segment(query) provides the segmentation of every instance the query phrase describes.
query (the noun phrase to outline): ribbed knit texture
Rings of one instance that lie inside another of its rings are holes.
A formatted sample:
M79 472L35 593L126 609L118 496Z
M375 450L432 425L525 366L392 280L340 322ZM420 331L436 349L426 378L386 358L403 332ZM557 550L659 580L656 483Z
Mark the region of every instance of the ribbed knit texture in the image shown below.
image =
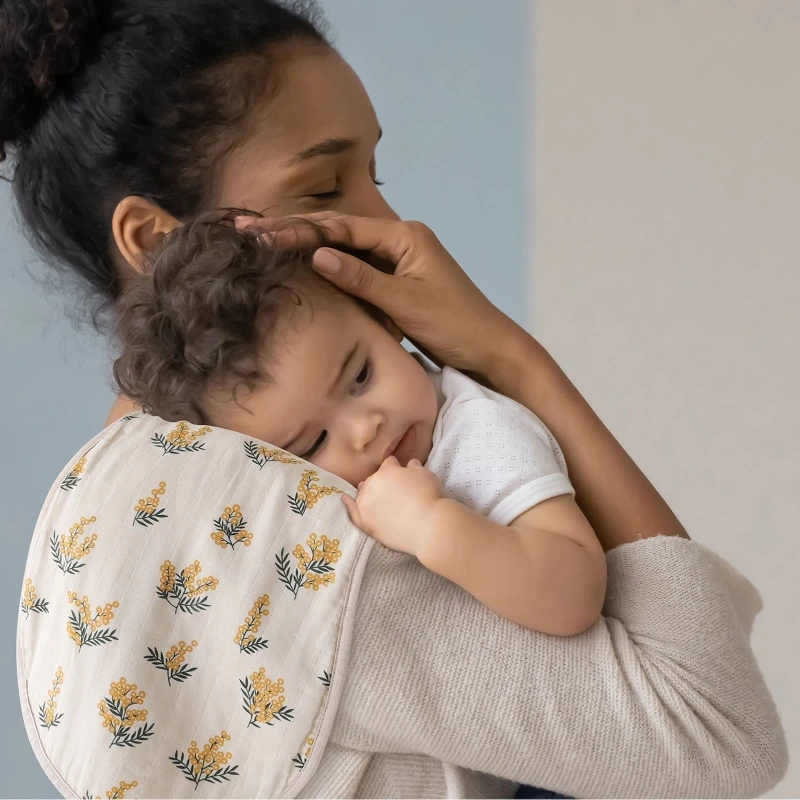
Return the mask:
M330 740L318 770L302 792L302 797L512 797L517 783L526 783L579 797L755 797L780 781L789 759L779 716L755 661L748 639L762 600L751 583L720 557L697 543L673 537L655 537L618 547L608 554L608 590L603 619L583 635L563 639L527 630L498 617L454 584L425 569L415 558L374 545L363 579L345 690Z

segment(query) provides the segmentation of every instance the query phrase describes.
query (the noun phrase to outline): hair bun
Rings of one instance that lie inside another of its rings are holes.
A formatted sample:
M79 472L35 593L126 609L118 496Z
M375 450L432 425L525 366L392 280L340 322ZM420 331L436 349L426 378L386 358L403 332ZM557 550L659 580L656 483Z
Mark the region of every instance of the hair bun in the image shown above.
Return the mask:
M16 141L30 133L47 106L48 98L57 87L60 80L74 72L83 62L87 50L93 43L97 19L96 0L3 0L0 4L0 161L5 157L5 145Z

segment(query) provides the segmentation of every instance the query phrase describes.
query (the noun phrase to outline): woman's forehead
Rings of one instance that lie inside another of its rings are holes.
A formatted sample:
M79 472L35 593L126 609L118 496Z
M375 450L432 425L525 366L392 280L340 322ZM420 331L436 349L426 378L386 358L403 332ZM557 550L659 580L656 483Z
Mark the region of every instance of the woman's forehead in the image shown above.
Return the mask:
M220 177L219 204L251 207L241 199L250 196L260 197L271 190L277 193L295 175L322 165L323 160L337 156L336 143L350 143L351 148L375 147L380 130L375 111L360 79L335 50L319 47L299 47L280 64L279 89L252 110L254 116L245 139L227 158Z
M267 126L276 148L285 149L284 155L291 157L314 145L319 138L372 135L378 126L375 112L365 88L354 71L336 51L317 47L299 49L282 64L280 89L265 108Z

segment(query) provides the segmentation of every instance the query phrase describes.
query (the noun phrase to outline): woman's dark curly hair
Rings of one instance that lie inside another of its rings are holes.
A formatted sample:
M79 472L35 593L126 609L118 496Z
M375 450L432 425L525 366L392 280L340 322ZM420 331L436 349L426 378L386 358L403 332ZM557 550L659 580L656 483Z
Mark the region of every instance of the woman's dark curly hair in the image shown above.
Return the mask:
M277 90L281 44L298 41L329 47L322 16L314 0L2 0L0 7L0 162L10 148L14 156L12 179L21 216L32 242L47 259L66 267L82 278L101 307L120 298L121 283L110 254L110 221L118 201L130 194L151 200L181 221L211 206L215 164L239 142L248 111L257 100Z

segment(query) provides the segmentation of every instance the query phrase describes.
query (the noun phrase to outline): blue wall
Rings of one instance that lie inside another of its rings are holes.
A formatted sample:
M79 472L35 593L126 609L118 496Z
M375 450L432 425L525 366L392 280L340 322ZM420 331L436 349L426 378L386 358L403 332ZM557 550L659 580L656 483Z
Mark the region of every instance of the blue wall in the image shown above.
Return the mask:
M525 323L525 274L526 87L529 26L526 18L533 0L322 0L341 51L359 73L371 95L386 136L378 149L378 172L390 202L402 216L426 222L494 303L519 322ZM31 257L15 228L8 186L0 183L0 275L4 276L0 302L0 366L6 387L0 399L3 457L0 461L0 490L3 500L4 555L0 565L0 745L4 758L0 788L0 797L54 797L58 795L39 768L24 734L17 693L14 646L17 611L29 538L48 488L62 467L101 426L112 401L108 359L98 338L69 324L68 313L74 301L43 290L38 277L49 273Z

